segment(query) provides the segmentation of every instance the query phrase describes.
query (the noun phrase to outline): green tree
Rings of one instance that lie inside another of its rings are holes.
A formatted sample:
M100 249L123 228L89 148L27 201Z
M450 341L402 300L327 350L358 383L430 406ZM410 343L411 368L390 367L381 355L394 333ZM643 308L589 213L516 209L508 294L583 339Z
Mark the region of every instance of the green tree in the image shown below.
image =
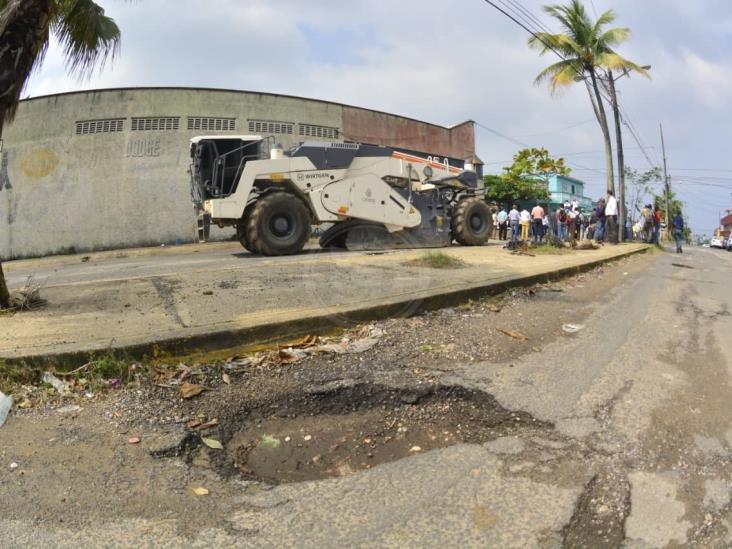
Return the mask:
M484 178L488 190L485 198L502 203L530 200L545 200L549 198L548 185L549 177L554 174L561 175L569 175L571 170L567 168L563 158L554 159L546 149L542 148L521 149L514 155L512 164L504 169L501 175L489 175Z
M630 167L626 167L624 171L625 177L630 183L628 195L629 215L632 222L637 220L637 214L639 214L647 197L653 194L654 185L662 180L661 168L657 167L653 168L645 172L640 172Z
M537 33L529 39L529 46L539 50L541 55L548 53L559 53L563 59L545 68L534 80L537 85L548 80L550 89L553 93L576 82L584 82L586 86L594 112L602 132L605 148L607 187L608 191L614 191L614 170L611 139L607 117L601 92L601 81L602 70L614 63L616 54L610 48L628 38L629 30L621 28L605 28L615 21L616 17L613 11L605 11L595 22L591 19L582 3L578 0L571 0L566 6L558 5L545 6L544 11L559 22L562 32L556 34L548 33Z
M41 66L53 34L63 50L68 72L80 78L89 77L97 67L103 67L106 60L115 55L120 43L120 31L114 21L105 15L104 10L92 0L0 0L0 137L5 122L11 122L14 116L23 90L33 70ZM9 294L0 263L0 308L7 308L9 304Z
M677 212L683 212L683 202L677 198L673 191L668 191L669 214L668 219L672 219ZM664 188L660 194L655 194L653 197L653 203L656 209L660 211L661 218L662 220L666 219L666 202L667 190Z

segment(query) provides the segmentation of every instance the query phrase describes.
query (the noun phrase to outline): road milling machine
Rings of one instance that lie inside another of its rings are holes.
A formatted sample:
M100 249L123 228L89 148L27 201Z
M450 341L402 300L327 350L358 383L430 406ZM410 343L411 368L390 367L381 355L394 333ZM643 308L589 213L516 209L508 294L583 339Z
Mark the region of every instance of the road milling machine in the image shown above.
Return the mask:
M235 227L238 239L248 251L269 256L295 254L304 249L316 225L322 227L321 248L338 247L350 250L374 250L394 248L448 247L454 240L463 245L482 245L487 241L492 225L491 211L483 199L485 192L482 182L474 171L458 169L430 157L425 158L386 147L352 143L307 141L287 152L275 145L273 139L256 136L202 136L191 139L191 190L194 206L215 225Z

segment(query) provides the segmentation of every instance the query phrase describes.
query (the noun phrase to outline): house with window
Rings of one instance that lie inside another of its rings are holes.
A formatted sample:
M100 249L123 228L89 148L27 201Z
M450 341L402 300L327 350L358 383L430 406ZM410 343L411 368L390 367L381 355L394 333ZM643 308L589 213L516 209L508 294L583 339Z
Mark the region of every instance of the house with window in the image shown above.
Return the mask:
M548 176L548 190L550 194L550 206L554 209L567 202L571 203L576 200L583 211L590 211L594 206L594 200L584 195L584 181L567 176L553 174Z

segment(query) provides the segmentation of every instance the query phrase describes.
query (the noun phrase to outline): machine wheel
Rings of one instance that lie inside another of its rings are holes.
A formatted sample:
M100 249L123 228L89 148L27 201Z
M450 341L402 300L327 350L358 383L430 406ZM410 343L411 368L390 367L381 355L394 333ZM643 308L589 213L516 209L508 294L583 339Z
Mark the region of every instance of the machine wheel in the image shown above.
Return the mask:
M295 254L302 250L310 235L311 229L311 222L310 213L304 203L294 195L286 192L275 192L265 196L256 202L250 214L246 220L246 241L258 252L264 255L273 256Z
M254 247L248 238L246 228L246 224L242 222L236 226L236 238L246 250L252 253L259 253Z
M247 225L247 221L253 209L253 205L251 205L246 208L241 220L236 226L236 235L237 239L246 250L252 253L259 253L258 251L250 241L248 237Z
M481 245L488 241L489 236L491 232L492 218L491 212L489 207L482 199L475 197L460 200L454 209L452 220L452 232L455 240L462 245L474 246Z

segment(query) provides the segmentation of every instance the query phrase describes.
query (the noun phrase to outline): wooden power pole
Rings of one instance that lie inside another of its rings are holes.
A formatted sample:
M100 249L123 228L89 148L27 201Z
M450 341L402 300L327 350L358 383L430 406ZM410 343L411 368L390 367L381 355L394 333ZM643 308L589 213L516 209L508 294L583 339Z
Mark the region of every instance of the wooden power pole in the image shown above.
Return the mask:
M667 162L662 124L659 124L660 128L661 142L662 146L663 158L664 180L665 198L665 214L666 232L668 237L669 232L670 222L670 177L667 170Z

